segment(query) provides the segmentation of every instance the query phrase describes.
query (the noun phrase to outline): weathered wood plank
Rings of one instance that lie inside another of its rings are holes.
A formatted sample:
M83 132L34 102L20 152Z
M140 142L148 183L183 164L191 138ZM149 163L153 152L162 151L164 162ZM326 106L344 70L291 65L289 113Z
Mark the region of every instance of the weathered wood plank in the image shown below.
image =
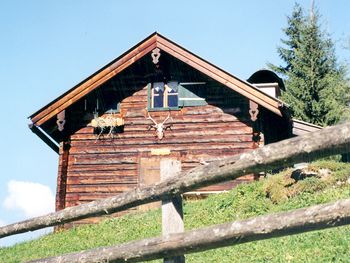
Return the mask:
M170 150L175 152L182 151L189 154L193 152L202 152L214 150L222 150L225 155L225 153L229 154L234 152L238 153L248 149L252 148L252 142L242 142L233 144L232 142L220 143L206 143L196 144L188 143L174 144L165 143L161 145L153 144L138 145L137 147L131 147L127 145L116 145L109 141L105 140L100 141L90 148L91 141L78 141L72 142L72 154L75 150L77 155L81 154L90 153L98 153L115 154L120 151L123 154L128 154L149 151L156 148L169 148Z
M66 199L68 200L83 201L93 201L97 199L100 199L110 197L120 193L123 193L121 192L117 192L113 193L67 193Z
M184 131L204 131L210 129L214 129L233 130L237 129L238 130L244 134L252 129L248 124L237 120L229 121L224 123L210 122L180 123L172 126L172 130L177 132ZM124 132L146 132L149 123L145 123L140 124L136 125L128 125L126 124L124 128ZM78 135L89 134L93 133L93 127L84 127L80 129L74 134Z
M86 179L91 177L95 177L100 179L104 178L119 177L121 178L126 177L132 177L137 176L137 171L135 166L135 169L131 170L132 169L106 170L96 170L80 171L82 170L74 171L69 171L68 174L69 177L75 177L84 178Z
M123 182L117 182L119 183L115 183L95 184L84 184L86 185L81 184L75 185L67 185L67 193L71 192L76 193L102 193L119 192L123 192L136 188L137 185L133 183L128 184Z
M100 158L96 158L96 156L92 155L82 155L80 159L76 156L70 155L69 158L69 163L72 164L136 164L137 160L136 156L131 156L127 157L123 156L124 157L118 157L118 155L108 154L110 155L106 154L105 156L100 156Z
M172 136L170 132L165 132L165 137L161 140L157 139L152 131L148 131L154 135L153 137L144 137L129 139L122 139L117 137L114 140L118 140L117 144L120 145L154 145L173 144L177 145L182 144L205 143L250 143L251 145L252 140L251 135L225 135L203 136L198 136L194 137L184 136L180 141L178 137ZM102 137L96 144L105 141L109 142L109 145L113 140L109 137L105 137L107 138ZM96 137L91 135L90 141L95 141Z
M192 115L191 118L175 118L170 122L175 125L179 123L180 124L187 123L210 122L223 123L231 121L237 121L238 119L237 117L232 115L226 114L222 114L218 113L218 114L198 115ZM146 124L145 123L144 119L139 118L135 118L131 119L131 118L126 121L127 126L128 125L142 124Z
M127 170L131 170L131 171L136 169L135 165L131 164L111 164L107 166L102 164L103 165L95 165L89 164L81 165L75 164L77 165L70 165L68 168L68 172L73 172L94 171L110 171Z
M227 223L175 234L135 241L115 246L97 248L92 250L62 255L54 257L31 261L33 263L56 263L81 262L82 257L89 262L138 262L166 257L171 257L187 253L193 253L221 247L230 246L254 241L267 239L318 230L350 224L350 199L346 199L330 203L295 210L287 212L283 212L237 221Z
M191 162L198 163L202 161L208 161L209 158L215 160L220 157L214 157L210 158L210 154L221 154L218 156L223 157L229 157L248 150L250 145L240 144L238 145L231 145L226 147L218 146L218 149L222 149L222 153L218 150L211 150L206 153L204 149L197 147L193 147L186 152L186 147L176 147L176 149L171 148L170 149L171 145L164 145L164 147L155 147L141 148L137 153L144 153L149 154L152 149L169 149L173 154L178 153L182 156L182 160L187 162ZM135 166L137 163L136 157L131 157L119 156L111 151L104 151L100 152L83 153L71 155L70 160L72 166L103 165L107 166L112 165L116 166L119 165L126 165ZM97 155L100 159L94 159ZM75 171L79 171L78 167ZM196 152L191 153L192 150ZM106 168L105 170L110 170Z
M176 137L176 139L181 140L188 137L188 133L190 132L192 136L190 137L203 137L229 135L235 135L232 140L235 141L244 139L252 141L252 129L247 127L248 128L234 129L221 128L217 129L210 128L194 129L174 129L167 131L166 130L166 134L169 138L169 136ZM141 138L150 138L154 139L154 132L148 130L145 126L144 129L136 132L128 133L122 133L116 134L112 137L116 140L131 140ZM96 140L96 135L89 133L78 133L71 136L71 140Z
M99 184L116 183L137 184L137 177L136 175L130 176L106 176L102 175L104 176L87 176L71 177L73 176L68 177L67 181L67 185L78 185L83 184L81 185L94 184Z

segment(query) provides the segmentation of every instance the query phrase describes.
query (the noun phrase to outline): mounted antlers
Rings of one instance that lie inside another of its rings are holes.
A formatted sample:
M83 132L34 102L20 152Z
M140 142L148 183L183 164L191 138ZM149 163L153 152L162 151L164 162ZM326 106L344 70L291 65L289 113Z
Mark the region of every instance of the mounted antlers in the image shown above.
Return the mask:
M151 128L155 129L156 133L156 138L157 136L159 140L162 140L164 136L164 131L167 129L171 128L171 124L167 125L164 125L166 121L170 118L170 111L168 115L162 123L158 123L151 117L149 113L148 112L148 117L145 119L150 119L154 124L155 125L150 125L149 128L150 130Z

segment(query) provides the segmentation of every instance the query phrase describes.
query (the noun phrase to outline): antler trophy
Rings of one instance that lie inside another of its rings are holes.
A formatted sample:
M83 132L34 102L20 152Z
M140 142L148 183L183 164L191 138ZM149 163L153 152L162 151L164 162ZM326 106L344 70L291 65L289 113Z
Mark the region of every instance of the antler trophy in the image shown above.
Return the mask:
M164 136L164 131L170 128L171 128L171 124L165 125L166 121L170 118L170 111L168 115L162 123L158 123L151 117L149 113L148 112L148 117L145 119L150 119L154 124L155 125L150 125L148 129L152 129L151 128L155 129L156 135L156 137L160 140L162 140Z

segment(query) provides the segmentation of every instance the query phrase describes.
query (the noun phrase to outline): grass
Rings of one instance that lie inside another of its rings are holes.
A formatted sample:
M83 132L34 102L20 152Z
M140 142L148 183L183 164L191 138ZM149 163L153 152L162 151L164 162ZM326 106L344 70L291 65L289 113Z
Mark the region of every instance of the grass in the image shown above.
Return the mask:
M184 215L186 229L191 229L279 211L284 211L332 201L339 199L350 198L350 185L347 181L350 174L350 164L344 164L333 161L324 161L314 163L308 168L308 172L295 175L291 179L291 170L286 170L254 183L241 185L229 192L211 196L204 200L188 202L184 202ZM186 262L347 262L350 257L350 227L345 226L331 229L254 242L192 254L186 255ZM11 247L0 248L0 262L18 262L103 246L108 246L142 238L160 235L161 216L159 209L145 213L138 213L107 220L97 225L82 226L70 230L48 235L38 239L18 244ZM163 262L159 260L153 262Z

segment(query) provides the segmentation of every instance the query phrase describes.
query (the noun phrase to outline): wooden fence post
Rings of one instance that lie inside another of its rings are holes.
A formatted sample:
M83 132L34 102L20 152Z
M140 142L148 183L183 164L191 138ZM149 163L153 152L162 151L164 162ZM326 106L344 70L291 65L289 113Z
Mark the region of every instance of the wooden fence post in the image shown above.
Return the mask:
M168 200L162 200L162 234L165 235L169 234L174 233L184 232L183 211L182 204L182 196L178 195ZM177 160L173 159L162 159L160 162L160 173L162 181L169 179L171 177L175 176L181 172L181 162ZM169 258L164 258L164 263L185 263L185 258L184 255L182 255Z

